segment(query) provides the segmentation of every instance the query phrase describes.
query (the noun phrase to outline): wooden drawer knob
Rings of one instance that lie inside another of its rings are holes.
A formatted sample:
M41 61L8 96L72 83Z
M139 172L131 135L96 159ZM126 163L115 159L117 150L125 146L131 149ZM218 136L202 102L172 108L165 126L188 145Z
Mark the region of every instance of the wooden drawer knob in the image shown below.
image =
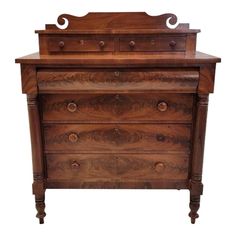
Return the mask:
M164 163L160 162L159 162L155 164L155 171L159 173L163 172L165 168L165 167Z
M157 107L157 109L161 112L163 112L167 110L168 108L168 104L166 102L162 101L163 102L158 102Z
M115 71L114 74L115 77L119 77L120 76L120 72L119 71Z
M133 48L134 48L135 44L135 41L130 41L129 44L130 47Z
M119 128L114 128L115 133L120 133L120 132Z
M77 161L73 160L71 164L72 169L77 169L81 166L80 165Z
M72 134L69 134L68 139L71 143L76 143L77 142L79 138L78 134L74 133L70 133Z
M175 48L176 44L177 43L173 40L171 41L170 41L169 45L172 49Z
M100 41L99 43L99 47L102 49L103 47L104 49L105 43L104 41Z
M71 102L67 104L67 109L68 111L73 113L74 112L78 109L78 107L76 103L72 102Z
M65 44L64 41L60 41L58 44L59 47L62 48L63 48Z

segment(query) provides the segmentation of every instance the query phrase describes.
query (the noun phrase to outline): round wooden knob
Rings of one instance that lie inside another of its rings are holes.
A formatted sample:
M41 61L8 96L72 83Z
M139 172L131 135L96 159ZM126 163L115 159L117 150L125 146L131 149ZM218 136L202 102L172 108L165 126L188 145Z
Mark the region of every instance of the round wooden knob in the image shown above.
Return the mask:
M170 41L169 45L172 49L173 48L176 46L176 43L173 39L172 41Z
M120 76L120 72L119 71L115 71L114 74L115 77L119 77Z
M114 128L114 130L117 134L118 133L120 132L119 128Z
M99 47L102 48L104 48L105 44L105 42L104 41L100 41L99 43Z
M166 102L162 101L163 102L158 102L157 107L158 110L162 112L166 111L168 108L168 104Z
M60 41L58 45L60 48L63 48L65 44L64 41Z
M129 44L129 45L132 49L135 45L135 41L130 41Z
M76 111L78 107L76 103L72 102L71 102L67 104L67 109L68 111L73 113L74 112Z
M164 163L160 162L159 162L155 164L155 171L159 173L163 172L165 168L165 167Z
M78 134L74 133L70 133L72 134L69 134L68 139L71 143L76 143L77 142L79 138Z
M77 161L73 160L75 161L72 161L71 166L73 169L78 169L76 168L80 167L80 165Z

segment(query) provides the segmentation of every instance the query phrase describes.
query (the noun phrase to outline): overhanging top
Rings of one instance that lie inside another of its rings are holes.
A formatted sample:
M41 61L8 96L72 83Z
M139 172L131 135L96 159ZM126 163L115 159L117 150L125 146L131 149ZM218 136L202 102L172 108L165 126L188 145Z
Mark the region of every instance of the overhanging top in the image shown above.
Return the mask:
M126 55L104 55L96 54L91 55L87 54L75 55L40 55L39 53L35 53L27 56L16 59L16 63L28 64L41 65L67 65L71 66L73 65L86 67L84 66L92 66L127 66L129 67L133 65L144 66L152 66L172 64L172 65L179 64L193 65L194 64L208 64L220 62L221 60L220 58L199 52L195 52L197 53L193 55L174 55L170 53L162 55L155 54L149 55L141 54L137 55L124 54Z

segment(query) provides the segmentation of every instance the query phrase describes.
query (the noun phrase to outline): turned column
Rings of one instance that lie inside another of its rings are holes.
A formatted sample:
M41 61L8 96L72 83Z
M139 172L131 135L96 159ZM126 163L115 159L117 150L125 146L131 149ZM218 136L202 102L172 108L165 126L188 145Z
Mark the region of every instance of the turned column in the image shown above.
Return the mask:
M194 130L193 149L191 173L190 186L189 185L190 191L190 203L189 205L191 210L189 214L189 215L191 219L191 223L195 224L195 219L199 217L199 216L197 212L200 206L200 196L201 196L203 192L202 175L203 159L204 153L204 145L206 125L207 118L208 98L208 94L198 94L197 96L197 100L196 117Z
M33 193L35 196L37 215L41 224L44 223L45 211L44 213L45 205L44 201L45 197L45 185L44 164L42 143L41 128L39 112L38 103L38 89L37 82L36 69L35 65L25 64L21 64L22 93L27 94L27 99L29 118L30 129L31 141L32 157L33 171Z
M44 201L45 197L45 193L43 163L43 153L42 149L41 130L39 114L38 107L38 97L35 93L34 95L27 95L27 99L29 116L30 129L31 139L32 152L33 174L34 181L33 184L33 194L35 195L36 207L37 211L38 211L37 215L35 216L39 218L39 220L40 224L44 223L44 218L46 215L45 211L44 213L45 205Z

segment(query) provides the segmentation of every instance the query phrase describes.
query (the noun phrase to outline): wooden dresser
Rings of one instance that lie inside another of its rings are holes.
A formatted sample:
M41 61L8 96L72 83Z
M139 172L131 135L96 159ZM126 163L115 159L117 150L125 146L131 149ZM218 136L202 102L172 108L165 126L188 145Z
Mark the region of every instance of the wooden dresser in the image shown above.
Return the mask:
M208 102L208 94L213 92L214 85L215 65L221 59L196 51L196 36L199 30L189 29L189 24L177 24L177 17L171 13L158 16L150 16L145 13L137 13L90 13L83 17L77 17L65 14L58 17L58 25L47 24L45 30L36 31L39 36L39 52L17 59L16 62L21 64L22 92L27 94L32 150L33 172L33 194L35 195L37 214L40 223L44 223L45 211L45 190L55 188L89 188L190 189L190 210L191 223L195 222L200 203L200 196L203 192L202 177L203 158Z

